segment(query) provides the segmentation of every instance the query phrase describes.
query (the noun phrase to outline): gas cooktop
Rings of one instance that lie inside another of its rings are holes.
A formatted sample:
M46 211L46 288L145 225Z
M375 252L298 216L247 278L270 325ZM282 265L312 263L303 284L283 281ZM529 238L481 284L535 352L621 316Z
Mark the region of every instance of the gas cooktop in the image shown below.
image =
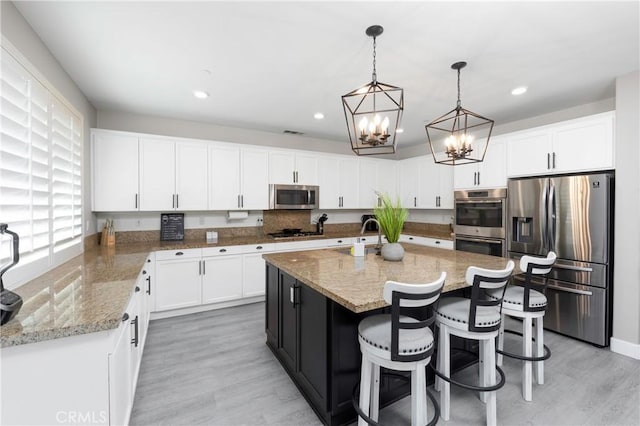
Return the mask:
M281 232L271 233L267 234L272 238L277 239L293 238L300 237L320 237L324 235L314 231L307 231L295 230L295 232L288 232L285 230Z

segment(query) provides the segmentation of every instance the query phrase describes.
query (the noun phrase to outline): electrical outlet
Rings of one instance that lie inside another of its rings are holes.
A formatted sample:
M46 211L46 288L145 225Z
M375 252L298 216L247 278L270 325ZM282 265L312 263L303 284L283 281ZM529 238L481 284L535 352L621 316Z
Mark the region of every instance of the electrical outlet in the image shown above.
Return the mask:
M136 222L136 226L139 228L141 226L141 222L140 219L137 219Z

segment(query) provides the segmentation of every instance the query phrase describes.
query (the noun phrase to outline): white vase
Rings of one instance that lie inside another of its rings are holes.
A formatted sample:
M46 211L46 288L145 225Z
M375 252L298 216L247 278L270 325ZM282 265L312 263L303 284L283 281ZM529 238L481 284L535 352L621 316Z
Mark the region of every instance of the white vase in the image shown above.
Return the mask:
M402 261L405 252L403 246L399 243L387 243L382 246L381 253L384 260L391 261Z

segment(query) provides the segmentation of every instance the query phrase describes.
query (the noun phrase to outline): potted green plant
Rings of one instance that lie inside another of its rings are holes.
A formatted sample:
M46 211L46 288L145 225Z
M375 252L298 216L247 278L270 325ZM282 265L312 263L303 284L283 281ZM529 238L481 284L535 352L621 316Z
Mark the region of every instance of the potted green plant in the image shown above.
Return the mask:
M398 197L394 203L387 194L383 194L377 193L380 200L379 206L374 207L374 214L379 224L381 231L386 237L388 242L382 246L381 254L385 260L394 261L401 261L404 255L404 248L398 242L405 222L408 216L408 211L401 204Z

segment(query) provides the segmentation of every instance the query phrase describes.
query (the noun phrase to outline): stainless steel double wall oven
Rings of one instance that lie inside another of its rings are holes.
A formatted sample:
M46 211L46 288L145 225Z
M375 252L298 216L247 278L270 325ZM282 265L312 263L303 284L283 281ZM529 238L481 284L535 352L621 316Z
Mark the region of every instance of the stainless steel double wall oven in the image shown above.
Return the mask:
M474 190L455 191L455 204L454 221L455 243L456 250L472 252L497 256L506 256L506 201L507 191L505 187L496 189Z

